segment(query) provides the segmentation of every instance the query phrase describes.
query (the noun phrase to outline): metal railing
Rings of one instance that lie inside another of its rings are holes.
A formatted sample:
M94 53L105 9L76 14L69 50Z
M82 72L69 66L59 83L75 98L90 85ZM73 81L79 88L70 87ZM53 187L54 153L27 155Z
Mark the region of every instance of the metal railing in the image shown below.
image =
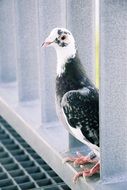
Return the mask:
M44 50L40 48L42 42L49 33L51 29L58 26L67 28L72 31L76 40L82 62L90 78L95 81L95 0L49 0L1 0L0 3L0 90L0 113L17 131L43 158L62 178L73 190L85 189L102 189L104 190L125 188L127 161L126 139L127 134L126 117L127 110L126 101L126 76L127 71L126 62L126 53L127 47L126 43L127 25L127 11L126 13L127 4L126 0L119 1L107 0L102 0L100 3L100 58L101 65L100 72L100 119L101 165L101 179L98 183L98 177L86 182L81 178L75 186L72 182L72 177L76 171L73 167L68 164L62 164L62 160L65 155L65 152L69 150L69 140L68 134L64 128L60 126L56 116L54 94L56 62L56 57L53 49ZM75 140L71 139L71 145L75 146ZM84 146L84 152L89 151ZM70 149L73 153L74 148Z

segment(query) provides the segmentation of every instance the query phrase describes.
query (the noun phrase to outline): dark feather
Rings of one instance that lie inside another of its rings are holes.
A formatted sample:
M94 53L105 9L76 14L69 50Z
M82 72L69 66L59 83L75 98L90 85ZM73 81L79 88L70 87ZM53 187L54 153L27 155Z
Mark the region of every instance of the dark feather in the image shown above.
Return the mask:
M61 101L64 94L69 91L72 90L76 90L80 89L84 87L90 86L94 86L88 78L84 69L81 63L80 64L80 60L77 55L73 58L68 59L68 60L65 65L65 69L63 73L59 76L57 76L56 81L56 92L57 98Z
M72 128L76 128L79 127L84 137L85 138L90 142L99 146L99 98L98 91L92 83L87 76L81 63L77 55L73 58L68 59L68 60L65 65L64 72L59 76L57 76L56 81L56 95L58 104L61 110L62 109L63 109L67 120L69 124Z
M81 131L85 138L93 144L95 144L99 146L99 112L98 97L98 93L96 89L91 87L86 87L88 88L84 88L81 90L76 90L67 92L64 96L62 100L62 104L61 105L63 109L67 120L69 124L72 128L77 128L79 127Z

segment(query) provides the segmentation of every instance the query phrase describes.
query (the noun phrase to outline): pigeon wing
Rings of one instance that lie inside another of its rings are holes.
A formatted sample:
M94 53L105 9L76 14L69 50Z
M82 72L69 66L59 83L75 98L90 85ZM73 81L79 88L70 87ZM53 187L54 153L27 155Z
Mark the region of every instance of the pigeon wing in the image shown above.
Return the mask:
M64 116L69 125L70 130L77 129L77 136L78 138L78 133L80 129L80 132L84 138L85 139L91 143L96 145L99 146L99 103L99 97L97 89L96 89L92 87L84 87L83 89L79 90L72 90L68 92L64 95L62 99L61 106L63 110Z

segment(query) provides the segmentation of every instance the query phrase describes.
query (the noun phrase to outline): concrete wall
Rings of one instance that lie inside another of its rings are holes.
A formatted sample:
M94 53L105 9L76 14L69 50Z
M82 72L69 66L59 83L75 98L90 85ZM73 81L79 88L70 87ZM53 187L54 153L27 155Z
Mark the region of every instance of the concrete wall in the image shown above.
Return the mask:
M4 83L12 82L16 80L16 41L16 32L15 19L15 15L14 0L8 1L10 0L1 0L0 3L0 81Z
M16 40L17 46L17 73L18 87L19 101L28 101L37 99L39 95L39 55L38 50L39 52L38 41L38 6L37 1L32 0L28 0L28 1L23 0L21 1L15 1L15 6L16 22L16 26L17 42Z
M116 181L123 180L127 177L124 175L127 174L127 116L126 118L127 110L127 103L126 105L127 97L127 87L126 83L127 79L127 1L125 0L121 1L117 0L102 0L100 10L101 31L100 29L101 34L100 38L101 42L100 57L101 66L100 95L100 123L101 157L101 161L102 167L101 172L101 176L103 180L112 180Z

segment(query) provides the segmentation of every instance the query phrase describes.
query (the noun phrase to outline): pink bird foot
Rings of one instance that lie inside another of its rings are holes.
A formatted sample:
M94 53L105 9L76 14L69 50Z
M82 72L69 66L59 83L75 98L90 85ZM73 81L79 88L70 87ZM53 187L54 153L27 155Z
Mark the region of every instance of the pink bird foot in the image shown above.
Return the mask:
M77 180L80 176L87 177L91 176L99 172L100 170L100 162L98 161L95 165L95 166L89 169L86 169L80 172L79 172L74 176L73 181L75 184Z
M70 162L68 161L73 162L74 166L81 165L89 163L97 163L97 160L94 160L89 157L91 156L85 156L81 154L79 152L75 153L78 155L75 157L66 157L64 160L64 162Z

